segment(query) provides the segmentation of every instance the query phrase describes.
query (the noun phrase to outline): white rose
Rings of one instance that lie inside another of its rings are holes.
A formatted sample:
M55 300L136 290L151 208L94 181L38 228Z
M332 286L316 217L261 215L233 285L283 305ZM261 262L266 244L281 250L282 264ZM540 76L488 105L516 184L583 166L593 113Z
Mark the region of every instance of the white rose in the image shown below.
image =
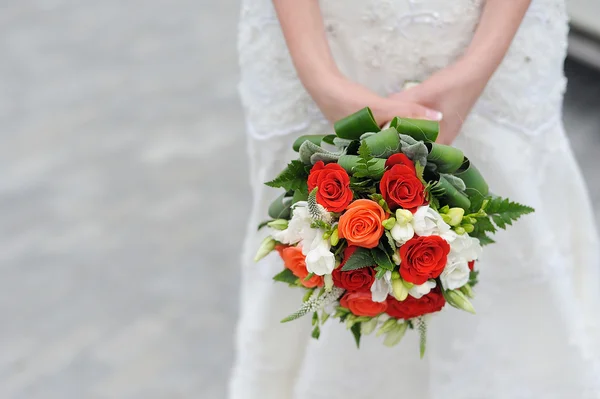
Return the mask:
M406 243L408 241L414 236L414 231L413 226L409 223L402 225L400 223L396 223L393 227L390 232L395 241L400 244Z
M373 302L385 302L388 296L392 292L391 279L391 272L387 271L381 279L375 279L371 287L372 298Z
M413 217L412 223L415 233L420 236L442 235L444 233L450 231L450 226L444 222L441 216L434 210L427 206L420 206L417 210Z
M444 270L439 277L444 289L449 290L460 288L468 282L469 278L470 270L468 266L468 262L463 258L461 258L454 256L450 256Z
M333 253L324 245L320 245L315 248L309 251L306 257L306 264L308 272L317 275L322 276L327 274L331 274L335 267L335 258Z
M436 284L435 280L429 280L424 283L420 285L414 285L409 291L409 295L417 299L419 299L425 295L429 294L429 293L432 289L436 287L437 284Z

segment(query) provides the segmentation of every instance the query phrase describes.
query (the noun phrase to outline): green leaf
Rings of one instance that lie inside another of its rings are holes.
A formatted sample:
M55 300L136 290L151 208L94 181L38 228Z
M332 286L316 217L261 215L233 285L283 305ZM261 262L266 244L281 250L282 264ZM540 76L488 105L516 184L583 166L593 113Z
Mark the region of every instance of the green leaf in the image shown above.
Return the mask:
M387 270L394 271L395 265L391 260L387 253L383 250L379 248L372 248L371 251L371 255L379 267Z
M522 216L534 212L533 208L499 197L489 197L489 202L486 208L486 213L491 216L495 224L501 229L505 229L507 225L512 225L512 222L517 220Z
M387 253L388 255L392 256L396 250L396 246L395 241L392 236L390 231L386 230L384 236L385 238L382 237L380 244Z
M308 192L301 189L298 189L294 191L294 194L292 198L292 205L300 201L307 201L308 197Z
M313 326L317 325L319 322L319 320L318 313L316 312L313 313L312 324Z
M288 165L275 179L265 183L267 186L276 188L280 187L285 189L287 191L294 191L299 190L302 192L308 192L307 184L308 174L304 164L298 160L293 160Z
M366 267L375 266L376 263L371 254L370 250L365 248L359 247L345 262L342 271L347 271L354 270Z
M369 195L369 198L380 205L384 210L386 212L390 214L393 214L388 205L381 194L376 193L374 194Z
M313 330L311 335L312 337L313 338L318 340L320 336L320 330L319 325L316 325Z
M266 226L268 226L266 225L274 220L275 219L269 219L271 220L267 220L262 222L258 225L257 230L260 230Z
M363 134L369 132L378 132L380 129L376 122L370 109L371 108L366 107L334 123L334 129L338 137L352 140L356 140Z
M392 120L391 126L396 128L399 133L409 135L418 141L431 142L435 142L439 132L439 123L434 121L405 118L399 118L397 117Z
M470 271L468 284L472 287L474 287L478 282L478 277L479 271L477 270L473 270L475 271Z
M291 270L286 268L281 272L273 277L273 280L286 283L290 285L296 285L297 281L298 281L298 277L293 274Z
M376 274L375 278L378 279L382 279L387 271L387 270L378 266L378 267L375 268Z
M357 348L361 347L360 346L361 330L361 323L355 323L351 328L356 344Z

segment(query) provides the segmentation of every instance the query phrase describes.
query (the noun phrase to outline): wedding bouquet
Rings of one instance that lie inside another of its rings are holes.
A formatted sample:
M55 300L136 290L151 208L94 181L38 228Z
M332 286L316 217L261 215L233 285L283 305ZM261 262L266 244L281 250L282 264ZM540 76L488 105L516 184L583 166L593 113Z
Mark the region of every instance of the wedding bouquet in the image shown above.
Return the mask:
M307 291L298 311L281 320L287 322L312 313L313 337L318 339L321 325L330 318L338 318L353 333L358 347L362 335L373 333L385 335L384 345L392 346L400 342L407 329L416 329L420 335L420 352L422 358L426 345L427 315L441 310L447 304L471 313L475 312L470 300L478 278L475 263L481 254L482 246L494 242L490 237L498 228L504 229L522 215L533 212L532 208L490 194L485 180L460 149L435 143L439 129L436 121L395 118L387 128L379 129L369 108L366 108L337 122L334 135L307 135L297 139L293 147L299 154L278 177L265 184L286 190L269 208L270 219L259 227L267 226L273 230L263 242L256 256L257 261L276 249L286 266L273 280Z

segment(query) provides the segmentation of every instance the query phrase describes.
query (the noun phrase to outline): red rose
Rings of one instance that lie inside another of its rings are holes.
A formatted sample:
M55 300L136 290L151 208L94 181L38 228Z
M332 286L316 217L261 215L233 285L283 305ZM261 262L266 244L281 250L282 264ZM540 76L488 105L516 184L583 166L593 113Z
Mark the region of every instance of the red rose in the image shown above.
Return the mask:
M334 285L349 291L357 291L363 289L369 289L374 281L375 271L373 267L366 267L359 269L348 271L341 271L348 258L356 251L357 247L355 246L348 246L344 252L344 260L338 268L334 269L332 274Z
M398 154L394 154L387 159L385 163L385 167L389 169L390 168L395 165L403 165L409 167L416 175L416 170L413 162L405 155L401 153L396 153Z
M387 308L386 302L381 303L372 301L372 295L370 291L359 291L357 292L347 292L340 300L340 304L341 306L349 309L354 314L358 316L363 316L374 317L384 312Z
M350 179L348 174L341 166L336 163L330 163L326 165L320 160L312 168L308 178L308 188L311 192L315 187L319 187L316 196L317 202L326 208L329 212L343 212L353 199L353 194L350 188Z
M386 167L388 167L380 182L380 189L381 193L391 210L399 208L407 209L415 212L418 207L426 203L424 186L417 176L414 165L410 159L403 154L393 154L386 162Z
M471 271L473 271L474 270L475 260L468 262L468 266Z
M311 288L323 286L324 282L322 276L313 275L310 279L306 280L305 279L309 274L306 267L305 258L300 247L294 247L279 245L276 248L284 262L285 267L289 269L294 275L300 279L300 282L304 287Z
M445 306L445 300L439 288L437 288L419 299L417 299L409 295L405 300L401 302L389 295L387 299L387 314L395 318L408 320L412 318L439 311Z
M413 284L420 285L424 283L431 278L437 278L442 272L447 262L447 256L450 251L450 246L444 239L439 236L426 236L413 238L400 247L399 253L401 258L400 273L403 279Z

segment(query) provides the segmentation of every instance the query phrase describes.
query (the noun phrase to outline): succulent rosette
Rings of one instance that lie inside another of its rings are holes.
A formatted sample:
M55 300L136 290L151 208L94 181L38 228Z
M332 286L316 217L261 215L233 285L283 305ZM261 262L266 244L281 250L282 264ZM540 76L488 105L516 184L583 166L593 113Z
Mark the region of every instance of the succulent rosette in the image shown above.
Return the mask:
M272 229L257 252L257 261L276 249L283 261L283 269L273 280L307 291L298 311L281 321L288 322L312 313L313 337L318 339L321 325L331 318L341 320L353 334L358 347L362 335L374 334L383 337L385 346L397 345L408 329L415 329L420 335L420 354L424 356L428 316L449 306L475 314L472 303L478 272L475 267L485 245L493 243L491 236L499 229L504 229L524 214L534 212L531 208L491 194L483 177L460 149L436 143L439 127L437 122L396 117L383 130L375 123L370 109L366 108L335 123L335 134L302 136L293 144L300 157L266 185L285 190L267 210L271 219L260 225Z

